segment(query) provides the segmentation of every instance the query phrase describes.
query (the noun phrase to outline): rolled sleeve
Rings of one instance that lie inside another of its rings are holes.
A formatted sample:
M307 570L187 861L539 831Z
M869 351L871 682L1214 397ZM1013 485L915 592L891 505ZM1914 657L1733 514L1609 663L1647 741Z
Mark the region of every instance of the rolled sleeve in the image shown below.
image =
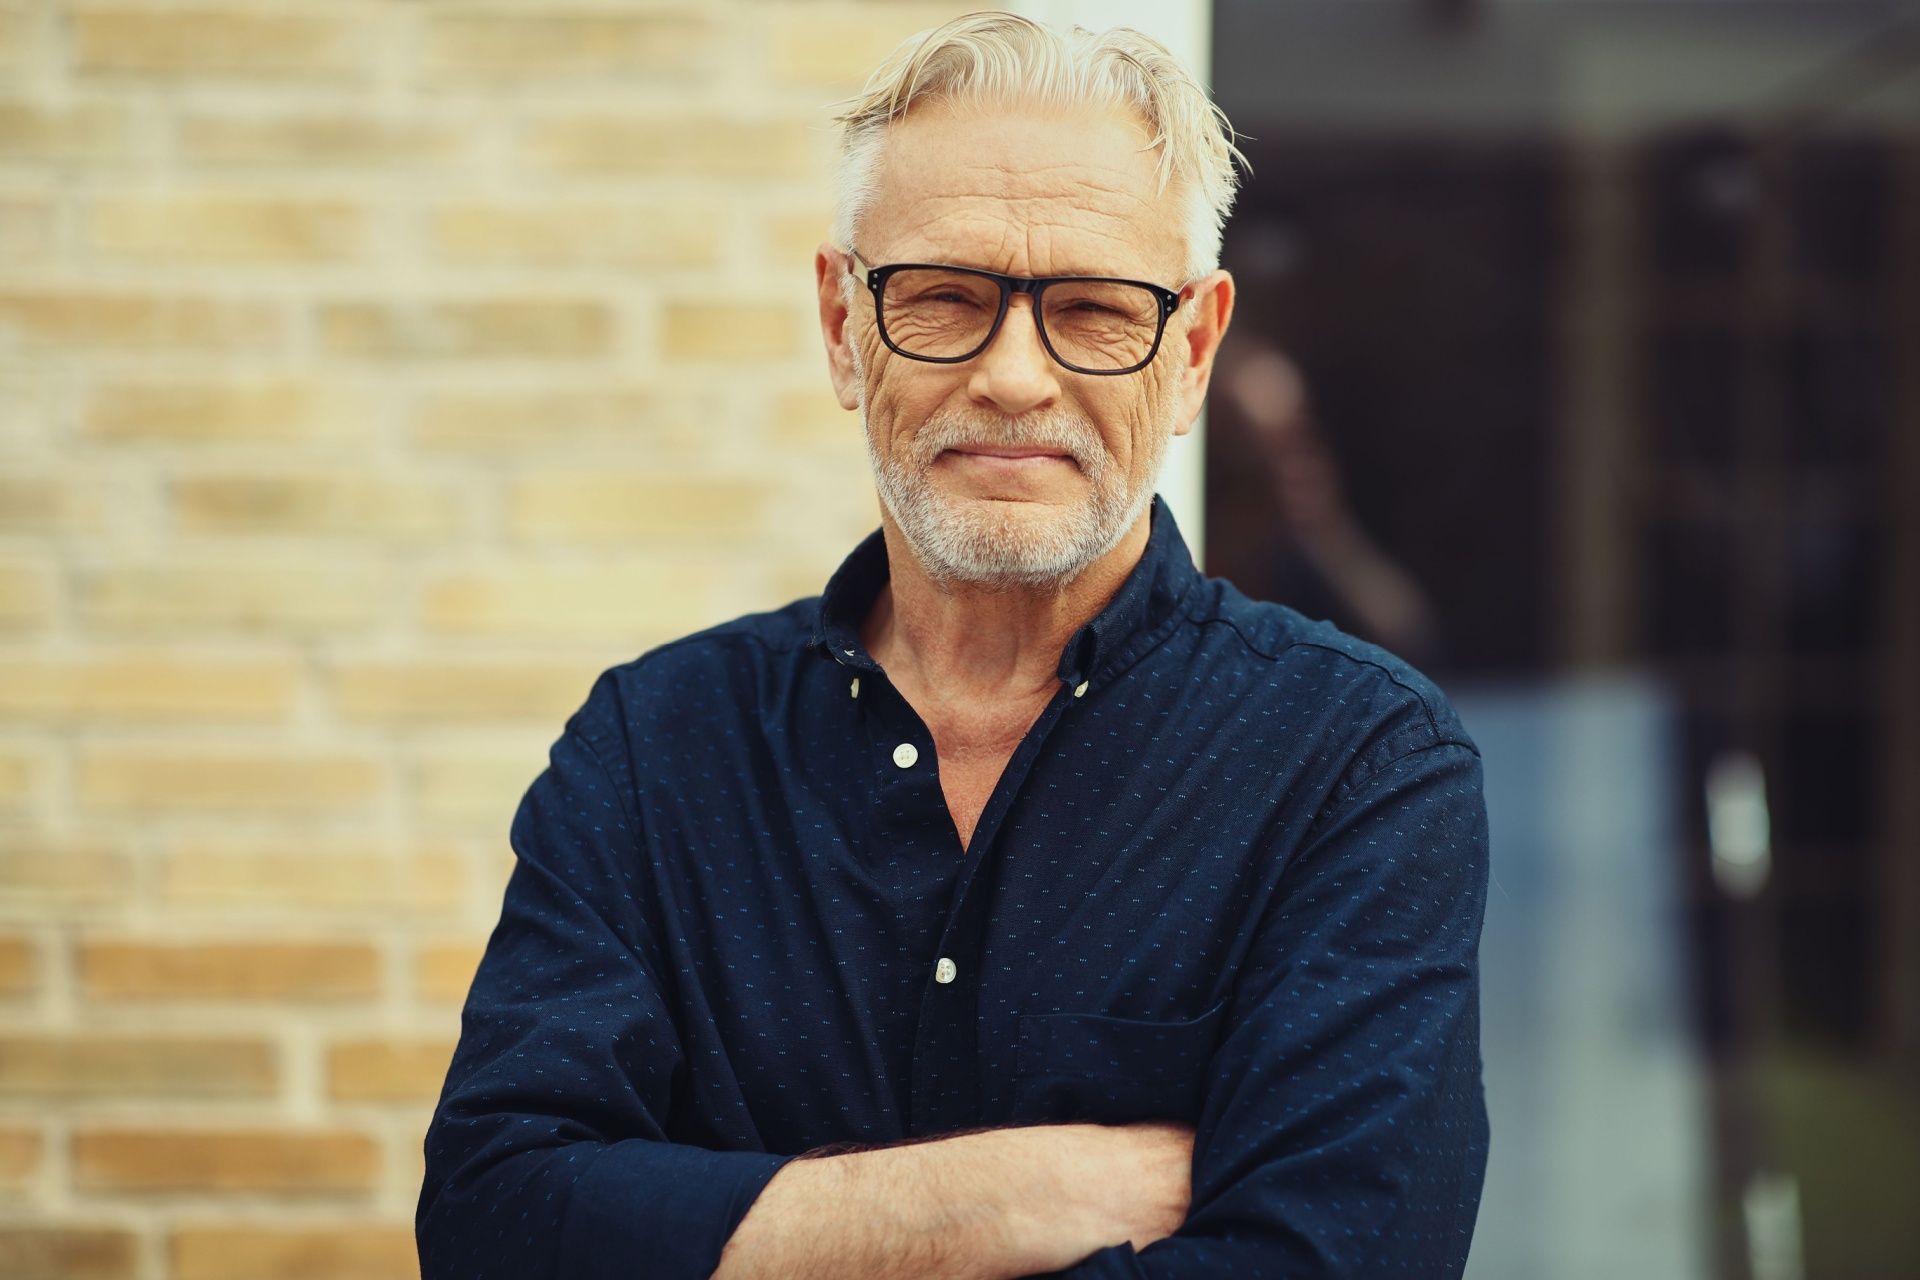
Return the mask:
M461 1035L425 1138L425 1172L414 1224L423 1280L536 1280L547 1277L708 1277L754 1199L789 1157L755 1151L718 1151L667 1140L666 1123L675 1073L685 1071L681 1041L660 988L635 898L641 887L636 823L594 744L594 725L612 691L604 675L551 750L549 765L527 789L510 828L516 863L462 1013Z
M1464 1268L1486 1169L1488 1132L1481 1073L1477 956L1488 874L1488 834L1479 752L1466 742L1429 740L1409 748L1404 738L1356 765L1282 873L1282 889L1259 928L1236 990L1229 1030L1213 1060L1195 1138L1192 1200L1187 1220L1176 1233L1136 1251L1127 1243L1101 1250L1059 1275L1081 1280L1168 1280L1202 1276L1458 1277Z
M586 1280L634 1280L635 1276L710 1277L728 1239L772 1176L793 1156L751 1152L712 1151L689 1145L634 1139L607 1146L575 1183L560 1237L558 1275ZM647 1260L644 1272L635 1267L639 1258Z

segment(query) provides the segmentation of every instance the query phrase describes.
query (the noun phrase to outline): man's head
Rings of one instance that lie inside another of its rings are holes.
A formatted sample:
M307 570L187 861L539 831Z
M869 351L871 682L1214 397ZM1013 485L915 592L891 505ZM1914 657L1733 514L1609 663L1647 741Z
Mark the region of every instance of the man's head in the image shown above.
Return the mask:
M1170 436L1189 431L1205 396L1214 353L1232 311L1232 279L1216 269L1220 227L1233 197L1232 130L1201 89L1157 42L1130 30L1064 34L1008 14L973 14L903 43L839 117L846 129L835 240L816 255L822 326L841 404L861 411L881 500L927 573L937 580L1008 584L1064 583L1115 546L1145 513ZM879 291L868 289L871 270L901 263L943 264L1020 278L1085 276L1139 281L1162 290L1048 283L1039 297L985 277L892 271ZM1138 370L1110 374L1149 355ZM965 357L990 330L987 346Z

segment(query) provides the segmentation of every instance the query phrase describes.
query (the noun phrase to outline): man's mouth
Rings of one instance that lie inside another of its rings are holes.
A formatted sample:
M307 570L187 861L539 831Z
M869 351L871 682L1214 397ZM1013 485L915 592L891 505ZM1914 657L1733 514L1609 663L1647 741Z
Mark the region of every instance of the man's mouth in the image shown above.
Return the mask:
M976 445L968 444L945 451L991 466L1024 467L1039 466L1051 461L1073 462L1071 454L1057 448L1044 446L1024 446Z

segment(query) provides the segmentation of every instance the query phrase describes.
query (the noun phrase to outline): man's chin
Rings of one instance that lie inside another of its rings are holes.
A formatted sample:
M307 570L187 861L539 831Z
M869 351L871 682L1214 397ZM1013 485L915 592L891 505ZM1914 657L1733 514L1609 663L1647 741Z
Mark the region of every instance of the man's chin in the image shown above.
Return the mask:
M1037 496L997 493L958 493L940 491L931 504L936 516L942 523L986 531L1038 530L1056 527L1071 520L1074 507L1070 504Z
M1050 483L1041 482L1038 478L1014 477L958 477L936 473L927 477L926 482L937 505L954 510L968 508L1023 513L1038 517L1060 516L1089 500L1083 483L1063 484L1060 477L1052 477ZM1078 470L1072 470L1072 479L1080 481Z

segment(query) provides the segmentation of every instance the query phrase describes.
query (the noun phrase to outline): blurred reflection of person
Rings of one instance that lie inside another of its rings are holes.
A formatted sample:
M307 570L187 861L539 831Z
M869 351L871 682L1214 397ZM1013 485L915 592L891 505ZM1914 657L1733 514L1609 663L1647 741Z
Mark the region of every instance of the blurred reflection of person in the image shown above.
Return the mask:
M1223 388L1243 430L1246 461L1265 470L1262 494L1270 503L1271 519L1265 522L1256 545L1239 548L1235 578L1250 595L1271 598L1384 647L1420 668L1436 665L1443 655L1437 615L1416 580L1371 538L1347 502L1339 468L1312 413L1305 382L1296 364L1275 347L1258 340L1235 355L1221 354ZM1249 520L1246 530L1262 527Z

